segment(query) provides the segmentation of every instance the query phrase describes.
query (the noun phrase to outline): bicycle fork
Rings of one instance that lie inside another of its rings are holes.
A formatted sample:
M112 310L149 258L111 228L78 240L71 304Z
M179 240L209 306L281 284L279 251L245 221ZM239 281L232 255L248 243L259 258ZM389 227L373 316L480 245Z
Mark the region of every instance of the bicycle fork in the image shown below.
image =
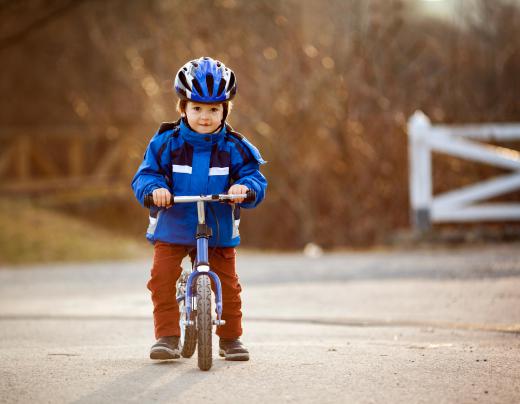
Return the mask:
M192 303L194 295L196 295L196 279L202 275L208 275L213 281L215 285L215 298L217 315L217 319L213 321L213 324L220 326L225 324L225 320L221 320L223 307L222 300L222 292L221 283L216 273L210 270L208 254L208 241L212 234L211 228L205 222L204 201L197 201L198 218L198 222L196 238L197 247L196 249L197 253L194 265L194 271L191 272L186 283L186 292L184 297L185 301L186 315L186 325L192 325L195 323L191 319Z

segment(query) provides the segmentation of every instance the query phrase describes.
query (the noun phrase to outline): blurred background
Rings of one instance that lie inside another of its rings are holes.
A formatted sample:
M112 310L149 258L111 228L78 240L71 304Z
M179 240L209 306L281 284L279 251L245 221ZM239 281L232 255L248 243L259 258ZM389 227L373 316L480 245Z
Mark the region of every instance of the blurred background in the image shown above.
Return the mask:
M0 5L0 213L0 264L65 260L131 258L150 251L143 237L149 220L131 192L130 183L148 143L162 121L177 120L172 82L177 69L189 60L205 55L221 60L236 72L239 89L229 123L258 146L268 163L262 170L269 182L267 198L257 210L245 212L241 225L244 246L260 249L299 249L312 242L323 248L360 248L398 243L410 229L408 185L407 122L415 110L422 110L435 123L520 122L520 3L516 0L336 0L322 1L300 0L109 0L1 0ZM437 193L497 175L502 170L434 154L433 187ZM499 238L520 235L515 223L456 225L466 233L484 228ZM519 191L498 199L519 201ZM434 227L438 232L449 225Z

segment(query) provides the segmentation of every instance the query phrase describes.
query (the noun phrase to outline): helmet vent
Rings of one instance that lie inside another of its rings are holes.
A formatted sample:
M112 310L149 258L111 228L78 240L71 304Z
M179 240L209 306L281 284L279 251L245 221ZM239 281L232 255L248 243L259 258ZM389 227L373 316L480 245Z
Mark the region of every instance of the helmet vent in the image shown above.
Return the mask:
M206 83L208 91L210 97L213 96L213 90L214 80L213 75L209 74L207 74L206 77Z
M192 91L191 86L189 85L185 75L183 71L180 71L178 74L179 79L183 86L191 91Z
M192 85L200 96L203 96L203 91L199 82L195 79L192 80Z
M219 85L217 92L217 97L221 96L225 89L226 84L226 80L225 79L221 79Z
M227 91L229 91L232 87L233 89L233 87L235 83L235 76L232 72L231 74L228 86L227 87Z

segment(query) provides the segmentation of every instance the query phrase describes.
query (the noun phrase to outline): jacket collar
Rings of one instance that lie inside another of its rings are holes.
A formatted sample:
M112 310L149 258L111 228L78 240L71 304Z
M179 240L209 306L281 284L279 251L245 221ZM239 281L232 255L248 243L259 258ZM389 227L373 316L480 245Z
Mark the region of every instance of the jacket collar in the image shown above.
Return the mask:
M194 146L206 146L213 145L219 142L224 136L226 132L226 126L224 125L216 132L209 134L202 134L195 131L189 126L185 119L181 119L180 124L180 134L183 139L190 144Z

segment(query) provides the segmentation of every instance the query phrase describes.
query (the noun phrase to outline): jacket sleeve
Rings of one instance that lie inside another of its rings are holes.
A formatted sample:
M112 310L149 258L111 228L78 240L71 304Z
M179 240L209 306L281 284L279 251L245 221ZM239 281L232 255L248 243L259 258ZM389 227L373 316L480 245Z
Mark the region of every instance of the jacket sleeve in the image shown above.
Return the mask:
M150 142L145 153L143 161L139 167L132 181L132 188L136 197L140 203L144 206L144 196L159 188L166 188L171 190L167 183L169 182L168 143L169 136L165 134L156 134Z
M232 177L235 182L233 183L243 185L256 192L256 200L248 203L241 203L240 206L246 208L254 208L264 199L267 186L267 181L260 171L260 165L267 163L261 156L258 150L244 138L237 146L240 158L238 158L236 164L232 164Z

